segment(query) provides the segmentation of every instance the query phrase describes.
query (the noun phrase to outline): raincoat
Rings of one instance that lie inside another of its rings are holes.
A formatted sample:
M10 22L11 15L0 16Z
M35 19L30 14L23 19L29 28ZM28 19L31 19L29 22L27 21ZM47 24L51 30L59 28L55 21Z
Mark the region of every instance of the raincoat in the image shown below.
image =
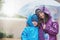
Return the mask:
M59 26L57 21L53 21L49 11L45 6L44 11L42 6L41 8L38 8L43 11L50 16L50 17L47 22L46 24L45 22L46 28L42 30L49 35L49 38L48 36L49 40L57 40L57 38L58 30ZM40 35L42 34L40 32L41 32L40 28L39 30ZM44 23L41 23L42 25L43 28ZM41 37L40 36L40 38L41 38ZM42 39L43 39L43 38L42 37ZM39 40L40 40L40 39L39 38Z
M38 40L38 27L37 26L35 27L32 22L31 18L32 16L29 16L28 20L27 21L28 26L24 29L21 35L21 40ZM32 17L36 17L34 18L37 22L38 21L36 15L35 15Z

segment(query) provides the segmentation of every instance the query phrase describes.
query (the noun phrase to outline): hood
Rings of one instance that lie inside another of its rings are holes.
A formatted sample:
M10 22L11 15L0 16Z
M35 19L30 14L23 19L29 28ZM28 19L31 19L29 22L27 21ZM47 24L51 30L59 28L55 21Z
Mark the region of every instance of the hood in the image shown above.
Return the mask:
M39 9L43 12L47 14L51 17L51 15L49 14L51 14L49 10L49 9L44 6L37 8Z
M38 18L37 15L33 14L34 15L29 16L27 20L27 25L30 26L34 26L32 22L33 19L34 21L38 22Z

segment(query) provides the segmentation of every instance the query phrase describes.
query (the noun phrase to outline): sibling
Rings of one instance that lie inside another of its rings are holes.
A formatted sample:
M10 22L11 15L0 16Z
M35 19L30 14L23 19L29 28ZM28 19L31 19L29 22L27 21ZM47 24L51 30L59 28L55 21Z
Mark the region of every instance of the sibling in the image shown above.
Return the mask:
M28 26L24 29L21 36L21 40L38 40L38 25L37 27L38 23L38 19L36 15L32 16L30 16L27 22Z

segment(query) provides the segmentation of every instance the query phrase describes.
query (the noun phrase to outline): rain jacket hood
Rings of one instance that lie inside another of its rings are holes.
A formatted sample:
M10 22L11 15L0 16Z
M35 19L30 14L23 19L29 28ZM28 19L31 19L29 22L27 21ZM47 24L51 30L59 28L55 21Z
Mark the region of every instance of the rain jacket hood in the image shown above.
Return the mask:
M33 23L32 22L32 21L36 21L38 24L38 19L37 15L33 14L35 15L29 16L29 17L27 21L27 25L31 27L32 25L34 27Z

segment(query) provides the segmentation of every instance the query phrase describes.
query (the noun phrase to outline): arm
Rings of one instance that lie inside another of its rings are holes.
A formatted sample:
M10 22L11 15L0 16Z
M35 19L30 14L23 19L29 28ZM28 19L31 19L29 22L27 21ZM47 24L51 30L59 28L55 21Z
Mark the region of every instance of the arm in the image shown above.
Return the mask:
M58 32L58 27L59 27L57 22L52 22L52 24L46 25L46 29L45 27L44 31L47 32L52 35L56 35Z
M22 33L21 38L21 40L28 40L27 34L27 30L26 27Z

